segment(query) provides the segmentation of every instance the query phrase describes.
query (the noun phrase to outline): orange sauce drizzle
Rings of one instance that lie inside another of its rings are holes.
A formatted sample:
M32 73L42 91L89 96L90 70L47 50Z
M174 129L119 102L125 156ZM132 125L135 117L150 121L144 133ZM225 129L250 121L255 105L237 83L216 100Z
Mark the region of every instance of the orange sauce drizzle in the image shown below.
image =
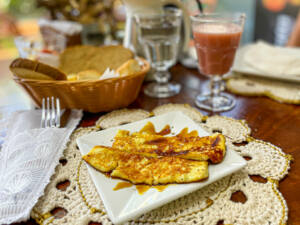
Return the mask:
M164 191L169 185L159 185L155 186L143 185L135 185L136 189L140 195L142 195L146 192L151 188L153 188L160 192ZM126 188L134 186L132 185L134 184L127 182L120 182L112 189L115 191Z
M144 133L142 132L149 133L155 133L155 128L153 124L154 123L149 122L138 132L140 133Z
M133 186L134 185L128 182L121 182L117 183L117 185L112 189L115 191L126 188Z
M106 173L103 173L106 177L111 178L110 173L108 172L104 172Z
M141 195L148 191L151 187L152 186L146 185L136 185L136 188L139 194Z
M156 134L160 135L164 135L163 136L171 133L171 129L169 125L166 125L161 131Z
M169 185L159 185L155 186L151 186L160 192L164 191Z
M170 125L166 125L161 131L157 132L156 133L155 128L153 124L154 123L148 122L139 132L139 133L143 133L143 132L152 134L165 135L170 134L171 132L171 130Z
M194 137L198 136L198 131L194 130L189 133L188 130L187 126L186 128L183 128L180 132L180 133L175 136L180 137Z
M195 137L198 136L198 131L196 130L191 131L188 135L191 136Z
M183 129L182 129L179 134L175 135L178 136L186 136L188 133L188 128L187 127Z

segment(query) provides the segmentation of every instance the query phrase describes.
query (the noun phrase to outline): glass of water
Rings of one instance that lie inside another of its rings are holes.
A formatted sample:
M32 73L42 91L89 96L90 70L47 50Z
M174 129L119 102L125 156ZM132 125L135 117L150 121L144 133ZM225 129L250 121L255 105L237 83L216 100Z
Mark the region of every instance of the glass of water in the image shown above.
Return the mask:
M156 81L147 85L144 90L145 94L151 97L164 98L173 96L179 93L181 88L181 85L173 81L169 82L171 76L168 69L176 63L180 38L180 34L182 11L178 9L170 9L170 8L155 13L143 14L136 13L135 18L137 24L138 39L144 48L144 53L147 59L155 70L154 77Z

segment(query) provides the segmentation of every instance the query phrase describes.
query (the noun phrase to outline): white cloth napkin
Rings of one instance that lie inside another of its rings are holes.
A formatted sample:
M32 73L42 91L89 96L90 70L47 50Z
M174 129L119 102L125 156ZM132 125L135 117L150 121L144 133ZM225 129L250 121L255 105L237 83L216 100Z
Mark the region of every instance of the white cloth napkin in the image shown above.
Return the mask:
M254 69L259 73L262 73L267 75L290 76L300 76L300 50L296 48L279 47L271 45L265 42L260 41L247 47L247 51L244 54L243 60L246 64Z
M0 121L0 133L3 137L5 133L4 142L0 151L0 224L8 224L23 221L29 219L31 210L38 200L43 194L45 188L49 181L51 176L54 172L60 158L72 132L76 127L82 117L82 111L76 110L72 110L67 126L64 128L40 128L41 111L37 110L25 111L16 112L8 116L4 116Z

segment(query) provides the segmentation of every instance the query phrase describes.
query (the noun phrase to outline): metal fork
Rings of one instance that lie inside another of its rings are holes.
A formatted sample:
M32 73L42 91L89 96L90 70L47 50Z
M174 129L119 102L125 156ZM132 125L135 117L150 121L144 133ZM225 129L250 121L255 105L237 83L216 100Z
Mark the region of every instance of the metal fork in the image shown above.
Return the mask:
M42 98L42 109L41 124L41 128L58 127L60 127L60 101L57 97L56 99L53 97Z

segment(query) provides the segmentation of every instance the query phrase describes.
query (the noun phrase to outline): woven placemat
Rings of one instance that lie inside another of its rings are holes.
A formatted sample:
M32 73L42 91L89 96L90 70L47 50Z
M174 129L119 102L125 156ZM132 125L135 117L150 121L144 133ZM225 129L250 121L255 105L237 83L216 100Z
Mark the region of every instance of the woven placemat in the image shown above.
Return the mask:
M85 164L81 159L81 155L76 145L76 138L84 134L157 115L172 111L181 111L191 118L210 133L221 132L226 136L227 145L249 161L246 167L240 171L226 177L193 193L172 202L148 213L133 221L126 224L182 224L186 225L203 224L212 225L222 221L226 224L285 224L287 220L288 210L285 200L278 189L279 181L287 174L290 167L291 156L286 154L279 148L269 143L250 137L250 129L244 121L218 116L207 117L188 105L168 104L154 108L152 113L142 110L119 110L102 116L93 127L77 129L73 134L61 160L61 164L57 166L56 171L46 189L44 194L33 209L31 215L39 224L66 224L87 225L92 221L107 224L111 224L101 200L89 175ZM55 218L50 211L56 208L66 209L63 218ZM232 194L238 191L245 196L245 203L233 201ZM70 184L65 190L59 190L56 186L69 180ZM265 179L264 183L254 181L251 175L259 175Z
M237 74L227 79L226 84L226 89L235 94L243 95L248 96L265 96L277 101L280 102L292 104L300 104L300 84L290 82L286 82L278 80L260 78L251 76L247 76Z

